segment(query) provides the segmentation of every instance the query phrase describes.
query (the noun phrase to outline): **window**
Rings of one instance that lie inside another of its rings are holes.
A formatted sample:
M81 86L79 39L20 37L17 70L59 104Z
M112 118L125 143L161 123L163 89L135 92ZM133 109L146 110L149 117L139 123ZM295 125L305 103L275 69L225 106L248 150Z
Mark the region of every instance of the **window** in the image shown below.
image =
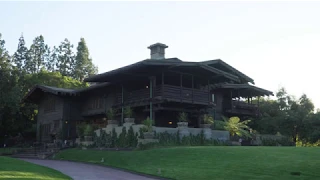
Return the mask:
M49 128L51 128L50 124L44 124L40 126L42 126L41 130L42 128L42 132L43 136L49 136L50 131L51 129Z
M55 108L56 104L54 103L56 103L55 98L51 97L49 98L45 101L44 110L44 112L51 112L57 110Z
M102 106L103 100L99 97L94 97L96 98L92 98L89 102L89 107L87 108L92 109L98 109L102 108Z
M215 96L216 95L212 94L212 102L215 102Z

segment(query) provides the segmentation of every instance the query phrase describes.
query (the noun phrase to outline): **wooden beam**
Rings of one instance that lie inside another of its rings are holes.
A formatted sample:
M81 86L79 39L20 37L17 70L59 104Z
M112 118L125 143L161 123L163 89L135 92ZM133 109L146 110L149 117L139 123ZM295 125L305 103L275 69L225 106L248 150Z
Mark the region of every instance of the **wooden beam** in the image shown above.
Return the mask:
M149 77L150 81L149 84L150 88L150 92L149 90L150 94L149 98L150 96L150 101L149 108L150 108L149 115L150 119L153 120L153 108L152 110L153 106L152 108L153 104L152 100L153 96L153 77Z
M154 109L152 110L157 111L161 110L174 111L181 111L194 113L195 112L200 112L197 110L191 110L183 108L179 108L167 107L154 107ZM147 109L147 108L142 111L147 112L151 109Z
M192 103L194 103L194 76L192 74Z
M121 90L122 88L121 93L122 91L121 96L121 124L125 123L124 122L124 105L123 107L124 103L124 88L122 84L121 86Z
M182 74L180 74L180 99L182 103Z

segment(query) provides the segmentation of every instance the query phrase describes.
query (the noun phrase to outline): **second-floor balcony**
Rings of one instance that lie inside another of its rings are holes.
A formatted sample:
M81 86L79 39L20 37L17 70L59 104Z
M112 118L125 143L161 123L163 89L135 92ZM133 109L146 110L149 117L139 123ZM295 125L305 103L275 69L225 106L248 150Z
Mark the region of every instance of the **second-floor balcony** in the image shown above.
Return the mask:
M157 85L157 86L153 88L151 92L150 91L149 87L147 87L143 89L133 91L125 92L124 91L123 98L123 103L126 104L136 104L140 102L142 103L145 102L149 102L152 98L154 102L155 101L160 100L165 100L175 102L190 103L206 105L209 105L211 100L209 95L209 91L207 90L203 90L183 87L163 84L164 85ZM122 104L122 93L118 93L117 96L116 100L116 104Z
M241 114L246 115L257 115L259 112L259 108L258 104L254 104L245 102L244 101L232 100L232 104L230 105L225 106L225 108L226 112L231 113Z

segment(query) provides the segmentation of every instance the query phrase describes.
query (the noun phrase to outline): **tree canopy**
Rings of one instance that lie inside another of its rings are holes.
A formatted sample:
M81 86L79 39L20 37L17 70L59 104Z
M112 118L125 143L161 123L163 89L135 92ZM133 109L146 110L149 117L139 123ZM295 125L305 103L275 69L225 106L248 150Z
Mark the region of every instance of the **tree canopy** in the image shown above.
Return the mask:
M73 52L73 46L67 38L58 46L51 48L45 42L45 38L41 35L37 36L33 41L29 48L27 46L23 36L19 38L16 52L14 52L11 56L5 47L5 43L0 33L0 117L0 135L2 138L4 134L15 134L31 127L35 122L37 111L37 106L33 104L25 103L21 101L22 99L31 88L36 85L42 85L53 86L63 88L70 88L74 89L88 86L80 80L83 80L75 77L87 77L89 72L92 74L97 73L96 67L94 71L90 68L95 67L90 58L91 66L75 66L77 63L75 54L83 53L81 52ZM84 42L83 37L79 43ZM89 49L85 46L87 53Z

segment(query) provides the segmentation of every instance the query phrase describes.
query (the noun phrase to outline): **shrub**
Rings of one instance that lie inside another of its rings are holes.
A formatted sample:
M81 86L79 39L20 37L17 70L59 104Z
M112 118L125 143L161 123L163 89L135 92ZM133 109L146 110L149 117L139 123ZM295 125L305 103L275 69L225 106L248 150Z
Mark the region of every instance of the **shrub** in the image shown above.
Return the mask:
M126 140L127 134L126 127L123 127L122 130L122 132L120 133L118 138L116 142L117 142L116 148L117 147L124 147L124 148L128 147L128 144Z
M76 127L77 135L81 140L83 138L84 134L84 130L86 126L86 124L84 123L80 123L82 124L78 124Z
M133 114L133 110L128 106L124 109L124 114L125 118L131 118Z
M214 122L214 120L212 116L208 114L206 114L203 116L203 120L204 124L213 124Z
M262 145L263 146L292 146L293 144L293 143L289 138L285 137L281 137L277 138L263 138L261 139Z
M143 125L145 125L145 127L141 128L143 132L152 132L152 128L154 121L153 123L153 119L152 121L148 116L147 119L142 122Z
M136 134L135 136L134 131L131 125L130 127L127 134L126 139L128 147L136 147L137 145L137 141L138 135Z
M85 127L83 134L85 136L92 136L94 132L92 125L89 124L88 123Z
M107 111L107 115L106 113L107 117L107 119L110 120L114 120L115 117L117 112L115 109L111 108Z
M181 122L188 122L188 114L184 112L180 112L182 113L179 113L178 117L178 121Z

